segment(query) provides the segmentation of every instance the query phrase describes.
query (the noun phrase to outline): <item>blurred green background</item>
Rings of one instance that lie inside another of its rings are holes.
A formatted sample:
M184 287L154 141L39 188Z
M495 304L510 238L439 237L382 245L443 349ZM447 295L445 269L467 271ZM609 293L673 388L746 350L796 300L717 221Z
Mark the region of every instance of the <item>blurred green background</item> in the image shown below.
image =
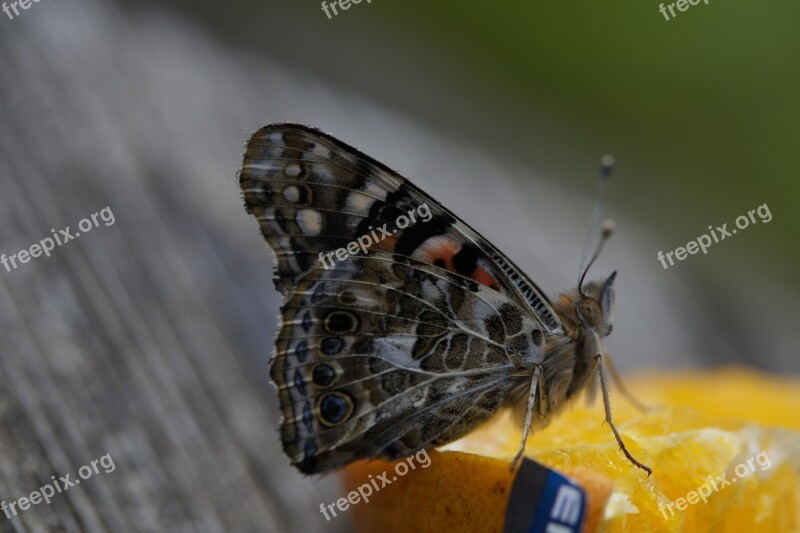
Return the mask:
M364 1L328 20L317 1L199 3L173 0L173 4L214 28L220 34L352 88L355 92L407 113L437 129L480 145L494 155L507 157L557 177L562 186L581 193L594 186L585 169L595 168L598 155L613 149L622 179L612 186L609 208L630 210L657 238L648 254L671 250L697 237L711 225L732 224L736 217L766 202L775 218L767 225L757 225L711 249L712 261L689 260L666 272L689 269L711 284L728 268L745 268L797 291L798 250L792 244L800 228L796 207L800 191L796 174L800 161L800 34L796 26L800 13L798 2L702 1L668 22L658 10L660 2L580 2L570 3L510 1L494 4L472 0Z

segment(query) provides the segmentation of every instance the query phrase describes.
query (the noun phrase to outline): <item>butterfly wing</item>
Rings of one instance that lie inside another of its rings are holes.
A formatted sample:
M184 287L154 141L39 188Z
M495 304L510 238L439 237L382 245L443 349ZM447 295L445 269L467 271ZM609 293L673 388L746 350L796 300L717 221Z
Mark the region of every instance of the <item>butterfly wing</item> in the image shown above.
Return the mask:
M530 381L524 370L541 361L543 335L561 327L544 296L516 267L472 229L396 173L333 138L303 126L275 125L260 129L248 142L240 179L247 209L256 217L276 259L275 284L285 297L276 349L271 362L271 376L278 389L284 419L280 430L285 451L302 472L320 472L366 457L397 457L427 446L443 444L464 435L492 415L503 402L509 390ZM373 241L366 253L357 253L323 265L319 258L383 227L390 235ZM399 217L424 204L430 211L413 225L391 229Z
M256 132L248 142L240 179L247 210L258 218L263 234L276 255L275 283L278 289L286 296L299 277L319 261L319 256L343 248L361 236L376 235L382 238L374 247L439 266L499 291L535 316L546 331L561 333L561 324L546 296L516 265L478 233L421 190L389 168L332 137L312 128L293 124L272 124ZM397 227L398 217L405 216L424 205L431 216L403 228ZM392 233L387 237L377 229L382 227Z
M320 472L363 458L404 456L427 446L440 445L459 438L488 419L501 406L510 389L531 382L521 369L541 361L541 347L533 345L534 339L541 339L540 325L501 294L467 278L408 258L381 251L365 256L355 256L327 271L320 265L309 271L281 309L281 325L271 366L271 379L277 385L284 417L281 429L283 448L296 466L305 473Z

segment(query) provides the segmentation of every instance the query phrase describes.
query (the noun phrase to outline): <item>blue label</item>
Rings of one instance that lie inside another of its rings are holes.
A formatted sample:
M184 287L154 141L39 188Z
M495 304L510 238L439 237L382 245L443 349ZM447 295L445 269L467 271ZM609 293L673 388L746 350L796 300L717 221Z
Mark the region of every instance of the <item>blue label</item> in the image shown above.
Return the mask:
M585 512L586 496L583 489L555 471L550 471L532 523L529 529L529 533L579 533L583 524Z
M587 498L584 490L564 476L529 459L524 459L520 466L512 487L507 510L504 531L506 533L581 533L585 518Z

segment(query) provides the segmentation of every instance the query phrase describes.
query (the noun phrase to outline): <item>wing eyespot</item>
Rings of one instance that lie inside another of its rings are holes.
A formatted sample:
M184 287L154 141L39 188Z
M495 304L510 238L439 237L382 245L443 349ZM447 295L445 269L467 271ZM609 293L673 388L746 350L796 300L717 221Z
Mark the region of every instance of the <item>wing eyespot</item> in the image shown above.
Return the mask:
M312 380L317 387L326 388L334 384L338 377L336 370L331 365L324 363L322 363L315 366L312 371Z
M319 418L323 425L330 427L335 426L347 421L354 411L354 404L352 398L348 395L340 391L336 391L324 395L320 398L318 406Z
M320 348L325 355L332 356L337 355L343 348L345 343L341 338L337 337L326 337L322 339L320 344Z
M327 315L324 321L324 329L331 334L340 335L353 333L358 330L359 324L358 317L352 313L345 311L338 310L332 312Z

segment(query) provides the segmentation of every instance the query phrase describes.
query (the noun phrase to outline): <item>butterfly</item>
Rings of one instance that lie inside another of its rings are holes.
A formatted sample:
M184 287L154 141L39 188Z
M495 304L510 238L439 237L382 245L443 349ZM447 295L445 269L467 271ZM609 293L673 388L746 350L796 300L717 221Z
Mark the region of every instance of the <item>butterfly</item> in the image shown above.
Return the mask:
M601 282L584 283L585 275L610 234L608 227L577 288L551 299L516 265L487 240L426 193L384 165L331 136L308 126L287 123L266 125L250 137L238 177L247 211L255 217L274 256L274 284L284 298L269 373L276 387L283 417L279 431L284 451L295 467L305 474L325 472L365 458L397 458L454 441L474 430L504 408L513 408L523 428L523 439L511 468L519 462L530 430L541 428L581 391L596 392L598 377L605 408L605 416L624 455L649 475L652 471L629 453L610 415L609 376L626 392L601 341L613 328L615 272Z

